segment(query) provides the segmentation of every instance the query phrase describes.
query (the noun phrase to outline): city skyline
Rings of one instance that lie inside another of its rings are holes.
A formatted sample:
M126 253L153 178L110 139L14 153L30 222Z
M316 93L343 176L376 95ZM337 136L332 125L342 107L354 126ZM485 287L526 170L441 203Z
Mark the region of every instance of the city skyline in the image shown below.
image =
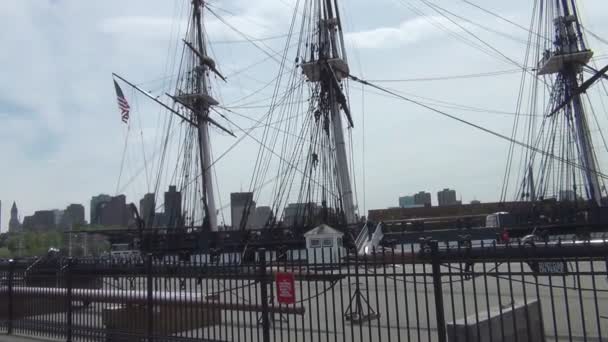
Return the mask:
M115 71L156 91L163 87L148 81L165 77L170 41L179 24L172 21L176 2L159 1L105 2L93 5L83 2L52 1L42 2L22 1L0 3L0 15L3 32L19 31L31 41L26 47L18 36L7 36L2 58L7 75L0 82L0 143L4 160L10 161L11 167L0 170L2 209L0 227L6 231L12 201L18 202L21 218L43 208L64 208L71 203L82 203L88 213L91 195L125 193L128 202L137 202L152 189L144 172L128 187L124 187L139 168L134 166L120 177L120 165L126 129L117 110L110 74ZM508 145L503 141L439 117L423 109L370 93L362 99L360 86L354 85L351 94L355 127L353 131L355 172L360 214L370 209L394 206L396 197L408 189L425 189L433 195L447 185L457 190L465 203L473 199L488 202L499 200ZM370 79L417 79L511 70L514 66L470 48L394 1L380 0L374 3L354 0L345 6L346 34L354 74ZM504 134L510 133L520 80L519 73L506 73L500 76L438 81L415 81L390 84L400 92L494 111L466 111L447 106L449 112ZM224 4L235 16L228 17L254 38L270 37L287 26L291 2L261 1L255 7L243 0L233 0ZM225 205L229 201L229 195L250 182L257 146L251 139L240 145L217 164L219 191ZM525 48L516 39L525 40L527 34L469 7L459 7L449 3L446 7L484 25L508 32L515 40L500 38L474 26L473 32L491 40L495 47L511 58L521 61ZM247 72L246 77L230 77L228 83L219 88L225 103L230 103L261 88L252 78L266 83L276 76L277 65L269 63ZM125 88L125 95L133 104L132 120L150 155L161 138L156 134L157 108L134 99L134 92ZM227 74L243 69L252 61L266 57L250 45L221 43L215 47L217 65ZM530 20L531 4L523 0L504 2L493 0L483 4L525 27ZM601 17L608 9L604 0L588 0L580 10L590 30L601 36L608 36L608 24ZM209 18L209 35L212 43L243 39L213 18ZM234 139L213 132L215 156L220 155L234 143ZM589 37L589 44L599 57L608 53L607 46ZM266 43L277 51L282 48L282 40L271 40ZM39 98L31 99L32 85L44 90ZM253 118L262 117L262 110L244 111ZM252 122L233 118L240 126L249 127ZM270 94L262 93L250 100L260 101ZM138 145L131 153L131 158L143 149ZM222 213L230 218L228 206ZM362 179L365 170L365 189Z
M72 205L82 205L84 208L85 216L86 224L94 224L91 215L93 215L90 204L92 199L101 196L108 196L108 200L117 196L106 195L105 193L101 193L90 196L86 201L81 203L73 202L70 203L63 208L66 208ZM21 209L19 209L19 219L21 224L23 224L23 219L27 216L32 216L38 211L63 211L64 209L55 209L60 207L55 207L54 209L44 208L36 208L30 213L23 213ZM154 194L146 193L148 194L143 194L141 198L131 200L125 196L125 202L127 206L130 203L135 204L139 211L140 217L144 217L141 211L142 200L147 197ZM7 218L5 226L0 223L0 232L4 233L8 231L8 220ZM370 210L379 209L384 209L394 207L394 203L393 203L385 207L373 208L369 208ZM423 189L421 192L428 193L432 198L434 193ZM434 202L432 199L431 204L434 206L439 206L436 198ZM176 190L174 186L170 186L169 191L174 191ZM401 198L401 193L395 193L396 198ZM232 225L232 219L228 220L225 224ZM445 187L437 187L438 191L445 190ZM163 191L155 196L162 198ZM10 208L8 208L8 215L5 216L10 219ZM411 193L412 197L419 193ZM470 201L477 200L473 196ZM260 207L267 208L263 203ZM367 216L367 212L361 215L363 216ZM250 214L253 220L253 213ZM240 193L231 193L235 195ZM256 204L254 201L254 210ZM5 217L4 212L2 216ZM464 200L463 203L467 203Z

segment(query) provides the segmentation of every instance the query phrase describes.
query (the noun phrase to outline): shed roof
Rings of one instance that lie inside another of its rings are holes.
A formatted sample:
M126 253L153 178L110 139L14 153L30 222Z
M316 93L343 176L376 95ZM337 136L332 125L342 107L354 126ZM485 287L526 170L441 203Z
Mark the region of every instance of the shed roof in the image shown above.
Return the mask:
M343 233L325 224L322 224L317 227L309 231L304 234L305 237L316 235L333 235L340 236L340 237L344 235Z

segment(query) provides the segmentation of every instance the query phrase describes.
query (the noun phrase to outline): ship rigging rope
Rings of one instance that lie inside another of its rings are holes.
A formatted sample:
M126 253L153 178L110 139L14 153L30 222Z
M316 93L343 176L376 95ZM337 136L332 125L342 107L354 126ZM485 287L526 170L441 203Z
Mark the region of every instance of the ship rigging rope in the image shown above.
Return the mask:
M238 129L244 133L241 137L217 158L213 162L207 169L212 167L223 158L234 148L247 137L251 138L265 149L269 150L268 146L261 145L261 142L251 135L252 131L259 128L266 127L276 130L278 130L278 128L272 126L276 123L262 124L264 119L258 120L247 118L256 122L261 123L248 129L242 128L227 118L217 110L212 109L217 113ZM273 181L291 171L287 170L282 174L280 174L273 178L255 187L252 192L255 192L269 184ZM186 187L190 185L201 177L203 173L198 172L196 177L192 178L188 183L184 185ZM157 210L163 207L164 203L159 203ZM296 168L294 169L306 176L304 172ZM273 155L278 155L274 150L270 150ZM301 137L294 134L288 134L297 137L301 140ZM225 206L219 209L222 210L227 208ZM238 114L232 111L228 111L234 114ZM291 119L286 117L285 121ZM302 116L302 114L298 114L297 116ZM297 165L294 161L293 165Z
M299 168L297 166L293 161L288 160L273 149L265 144L249 132L242 128L233 121L228 118L216 109L213 108L211 109L217 113L233 125L239 130L259 144L261 147L277 157L282 161L288 165L294 170L302 174L305 178L309 178L313 182L322 187L324 186L321 184L316 180L312 178ZM335 192L330 194L334 196L339 196Z
M358 78L352 75L347 76L352 80L371 87L391 95L402 100L406 101L425 108L431 111L479 130L515 144L534 152L542 154L542 155L582 170L591 172L604 179L608 179L608 176L596 170L590 170L583 166L571 161L541 149L522 142L507 136L466 120L453 115L425 104L421 102L404 96L367 81Z
M289 29L289 35L287 39L279 65L278 78L274 88L267 119L268 122L273 121L277 107L282 106L282 102L294 102L289 100L292 94L300 91L303 87L303 83L294 77L295 69L292 69L291 77L288 78L291 91L285 95L280 95L279 90L284 78L285 70L290 68L286 65L287 55L291 46L290 43L293 35L300 1L298 0L294 9ZM249 189L252 190L260 187L268 177L267 174L273 157L264 151L261 147L257 152L253 175L250 182ZM276 130L273 134L269 134L268 128L265 127L262 140L263 146L270 146L272 152L276 146L278 137ZM293 167L285 167L285 164L280 161L277 170L278 175L293 173ZM292 104L287 106L283 106L284 110L278 114L289 115L293 112L291 109L299 110ZM297 43L298 47L297 57L298 57L303 33L306 31L302 25ZM278 193L277 189L283 186L283 183L279 184L275 182L273 192ZM247 218L248 208L242 215ZM260 193L258 192L255 199L258 202ZM283 150L286 146L284 139L282 146ZM286 126L291 122L288 122L284 125ZM245 219L240 222L246 222ZM279 208L275 206L274 209ZM273 203L273 206L277 204Z
M211 4L205 2L205 6L209 12L215 16L218 20L243 37L246 40L253 45L267 56L272 59L278 63L282 63L282 61L275 56L280 54L271 48L262 41L254 41L255 38L250 36L243 32L238 29L227 21L221 16L211 9ZM257 43L261 43L267 48L265 49L263 48ZM267 49L271 51L270 52L266 50Z
M219 157L214 159L212 163L206 169L213 167L215 165L227 155L247 137L249 133L256 129L263 128L269 126L271 128L276 130L277 128L272 126L282 121L272 122L268 123L264 123L264 118L269 114L267 114L261 119L256 119L250 118L244 114L240 114L222 107L220 108L238 116L242 116L259 124L245 129L237 128L240 130L244 130L245 134L243 135L223 152ZM191 181L184 186L188 186L190 185L201 177L202 173L198 172L196 176L190 180ZM285 118L284 117L283 121L292 119L295 117L300 116L303 114L298 114L291 117ZM218 112L220 116L225 117L225 116ZM139 170L138 173L142 173L142 170ZM270 182L266 182L264 186L268 184ZM161 208L163 204L161 203L159 208ZM223 207L219 209L226 209ZM158 153L159 151L155 152Z
M605 39L594 33L581 24L580 26L583 28L584 32L590 35L600 42L608 45L608 40Z
M127 151L128 142L130 133L130 121L128 121L127 124L127 129L122 155L121 162L118 179L116 189L116 195L118 195L119 194L120 184L124 168Z
M286 175L287 171L286 170L283 174L279 174L274 176L273 178L266 180L266 182L262 183L258 188L254 188L251 192L255 193L260 190L261 190L267 186L274 183L276 180ZM227 204L217 209L221 211L222 211L229 208L231 204ZM203 219L201 218L200 218L196 220L194 225L197 225L201 223ZM306 158L303 159L298 162L303 162Z
M428 6L432 8L436 8L462 21L487 31L506 38L515 42L526 45L528 44L528 42L518 37L509 34L478 23L448 10L439 6L439 5L424 0L420 0Z
M470 1L466 0L459 0L484 12L510 24L524 31L528 32L541 38L547 41L550 41L550 39L541 35L540 34L529 29L519 24L500 15L494 12L480 6Z
M476 35L461 24L445 14L442 10L437 10L438 6L424 1L420 0L443 18L459 28L467 34L463 35L461 32L450 27L444 23L435 16L431 16L427 14L412 3L405 0L399 0L398 2L437 28L465 44L483 53L500 61L515 65L520 68L524 68L521 64L501 52L485 41L481 39ZM472 36L473 40L467 37L467 35Z
M294 116L277 121L263 124L263 120L270 114L268 112L259 120L251 118L243 114L238 113L230 108L243 108L241 107L222 107L221 108L233 114L244 117L258 123L258 124L246 129L247 132L252 132L253 130L269 126L274 129L278 129L273 126L283 121L292 119ZM169 123L168 132L160 148L154 152L149 156L153 158L160 153L165 154L171 137L173 137L176 130L182 126L175 125L171 129L171 124L173 116L167 116ZM213 162L209 167L213 166L222 159L237 146L243 141L246 135L242 136L217 158ZM123 191L145 170L143 166L122 186L118 192L119 193ZM159 171L161 173L163 161L159 160ZM202 175L199 172L196 177L191 181L194 182ZM292 89L285 92L287 94L295 89ZM160 181L160 176L157 177L157 182ZM299 114L295 116L301 116Z
M501 202L506 199L510 181L513 162L513 156L515 152L515 144L511 143L507 155L507 161L503 178L503 182L501 192ZM534 32L533 33L534 28L535 16L538 11L542 17L542 6L540 6L540 11L537 2L534 2L532 9L532 13L530 21L530 27L528 39L530 43L527 47L524 59L524 65L527 65L530 57L530 53ZM524 94L526 83L526 79L525 74L522 73L518 94L516 106L516 112L520 114L524 99ZM511 131L511 139L516 139L518 128L520 117L518 114L514 119ZM538 87L538 77L534 77L532 81L535 89ZM531 135L530 129L528 132L528 143L530 143ZM540 50L536 48L536 54L533 58L538 56ZM537 34L536 36L538 41L543 37ZM520 160L520 166L523 163L523 153ZM536 109L536 107L532 107L529 109ZM519 172L523 169L520 167Z
M426 97L419 96L414 94L401 92L395 89L391 88L385 87L385 89L407 96L414 98L419 98L427 101L421 101L419 102L439 107L462 110L466 111L473 112L488 114L506 115L513 116L543 116L539 114L522 113L518 113L487 108L476 107L442 100ZM370 93L389 98L394 97L378 91L366 90Z
M256 104L269 100L275 99L277 95L273 93L273 96L244 103L245 104L241 103L241 102L251 97L260 93L267 88L274 84L276 85L277 80L285 74L286 72L279 75L263 85L262 87L230 103L223 106L223 107L228 108L236 107L237 103L240 106ZM287 96L297 89L301 85L296 83L296 85L287 89L280 95L283 96ZM270 105L266 106L266 108L273 107Z
M369 79L370 82L382 83L401 82L420 82L433 81L456 80L465 79L486 77L499 76L517 73L521 73L522 70L520 68L516 69L512 69L497 71L480 73L464 74L458 75L436 76L416 78L392 79Z
M281 34L283 35L279 35L257 38L244 39L226 40L222 40L210 41L209 43L214 45L221 44L237 44L241 43L260 42L280 39L285 38L290 34ZM217 6L213 6L216 8L217 10Z
M119 193L121 193L125 191L128 186L130 186L141 173L144 172L144 166L141 166L129 179L125 184L124 183L118 192ZM159 153L163 152L164 147L164 143L163 146L161 146L151 154L148 156L151 158L155 158ZM173 137L180 126L175 126L168 133L169 137Z
M400 0L397 2L406 7L417 15L426 20L426 21L440 30L445 32L449 35L467 45L482 52L491 57L498 58L493 53L477 43L469 39L458 32L451 29L445 25L435 17L428 15L421 10L416 7L412 4L405 2L405 0Z
M527 68L517 61L509 57L505 54L481 38L463 25L452 18L445 14L446 13L450 14L454 16L454 14L442 7L432 3L426 0L420 0L434 11L455 25L468 34L495 53L502 57L507 61L523 70L527 70Z
M442 7L441 7L426 0L419 0L441 16L459 28L473 38L475 40L472 41L463 36L459 33L442 24L438 21L435 23L432 22L432 18L410 3L406 3L405 0L399 0L406 6L415 13L421 16L435 26L438 27L449 34L457 38L466 44L474 48L500 60L514 65L527 74L544 83L546 82L533 72L525 65L511 58L489 43L478 36L463 25L445 14L446 12L456 17L456 15ZM528 48L532 41L530 37L527 44ZM541 46L538 42L536 46ZM529 31L531 35L533 33Z
M177 74L170 74L164 76L151 79L140 82L135 84L136 86L144 88L159 82L163 82L163 84L159 86L153 87L153 89L164 89L167 82L177 79L181 75ZM251 69L264 63L272 58L272 56L264 56L266 57L257 60L239 69L234 70L226 74L224 78L229 79L235 76L243 73ZM274 57L282 55L282 52L274 52L273 55ZM290 46L290 48L294 47L297 44L295 43ZM268 83L273 85L274 79ZM149 93L153 93L156 91L148 90ZM252 41L256 41L259 39L253 38Z
M139 132L141 140L141 151L143 159L145 172L146 186L146 192L150 192L151 188L150 187L150 177L148 168L147 155L145 147L144 139L143 126L141 118L141 115L137 115L138 122L139 126ZM137 97L133 97L135 102L135 106L139 108L139 102L137 101Z
M166 76L175 74L176 78L181 76L180 73L175 73L176 69L181 70L183 63L183 58L185 46L180 49L178 47L178 38L181 34L181 27L180 23L183 16L190 13L186 8L186 3L182 1L179 14L172 22L170 36L175 44L169 44L167 50L167 56L164 71L165 78L163 79L162 84L170 85L172 78ZM155 202L160 188L163 173L169 138L175 133L175 128L172 129L173 122L173 115L167 115L167 111L163 110L159 108L157 119L156 132L155 136L160 136L164 131L165 136L160 143L159 149L150 157L154 160L155 155L160 152L160 155L152 169L156 168L156 177L153 192L155 195ZM190 29L190 21L188 21L186 32ZM137 175L132 178L129 184L136 179ZM177 13L177 4L176 2L174 12ZM182 56L178 63L178 55ZM161 118L165 118L164 119L161 126Z

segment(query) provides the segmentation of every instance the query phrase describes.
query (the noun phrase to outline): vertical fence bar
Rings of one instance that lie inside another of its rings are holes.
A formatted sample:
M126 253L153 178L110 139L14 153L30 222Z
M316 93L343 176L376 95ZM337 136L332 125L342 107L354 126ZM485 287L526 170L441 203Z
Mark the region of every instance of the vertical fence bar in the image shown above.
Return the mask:
M65 275L66 279L67 294L66 298L67 312L66 310L67 318L67 323L66 342L72 342L72 300L72 270L73 262L72 258L68 258L67 263Z
M152 254L148 253L146 258L147 294L147 338L149 342L153 342L153 313L154 315L153 306L153 262L153 258Z
M418 283L417 266L419 265L418 260L414 257L414 262L412 266L412 273L414 289L413 294L414 292L414 301L416 325L416 335L418 340L422 339L421 338L421 328L419 304L418 293ZM410 255L414 255L414 246L410 244ZM427 321L427 325L430 331L430 322ZM425 269L425 265L423 262L423 270ZM426 280L424 283L426 284ZM426 287L424 290L426 291ZM425 278L422 279L425 280ZM406 295L407 297L407 292Z
M454 284L452 269L452 265L451 265L448 260L448 264L446 265L448 273L448 278L447 282L449 287L449 297L450 301L449 306L451 309L451 316L453 320L457 317L456 306L455 299ZM450 247L449 242L446 242L445 249L446 247L446 252L450 253ZM435 276L434 261L433 262L433 282L436 282ZM454 336L454 342L459 342L459 337L457 333ZM439 276L439 283L441 283L441 279ZM467 342L465 338L465 341L460 341L461 342ZM437 297L437 294L434 295ZM466 321L465 326L466 328Z
M263 342L270 342L270 327L269 316L268 297L268 293L266 277L266 250L262 248L258 250L259 258L259 271L260 285L260 295L262 310L261 315L263 334Z
M435 302L435 308L436 314L437 324L438 342L447 342L444 308L442 288L441 279L440 261L437 241L430 241L429 244L431 249L432 263L432 273L433 283Z
M7 334L11 336L13 329L14 311L13 285L14 277L15 263L14 259L10 259L9 261L8 286L8 313L7 330Z

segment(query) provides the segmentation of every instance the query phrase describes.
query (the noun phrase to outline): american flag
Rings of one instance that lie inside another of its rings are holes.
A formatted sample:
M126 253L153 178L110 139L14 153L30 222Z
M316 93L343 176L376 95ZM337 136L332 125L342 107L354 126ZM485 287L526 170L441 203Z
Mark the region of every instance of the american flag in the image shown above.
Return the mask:
M128 123L130 107L122 91L122 90L116 81L115 79L114 81L115 89L116 91L119 110L121 111L121 116L122 120L124 123Z

